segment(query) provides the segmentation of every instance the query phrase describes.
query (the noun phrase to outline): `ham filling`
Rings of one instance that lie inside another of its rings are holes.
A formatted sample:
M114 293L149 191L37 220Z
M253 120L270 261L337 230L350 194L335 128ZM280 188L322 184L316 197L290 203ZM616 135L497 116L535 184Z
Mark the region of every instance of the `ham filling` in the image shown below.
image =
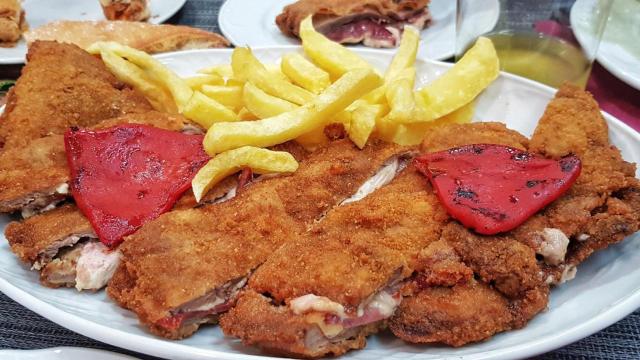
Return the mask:
M205 323L214 320L218 314L227 311L233 304L240 290L246 283L248 277L244 277L231 281L220 287L197 299L191 301L171 311L170 315L159 320L155 325L168 329L173 330L196 323Z
M377 293L358 307L355 316L347 314L343 306L325 297L309 294L293 299L288 305L295 315L304 315L307 322L315 324L318 326L326 338L335 338L343 334L344 331L383 320L391 316L401 301L401 297L398 286L389 287Z
M343 18L339 19L334 22L322 25L319 29L323 34L332 40L341 43L362 43L366 46L378 48L386 48L398 46L401 33L405 25L411 25L420 29L424 28L431 18L429 11L426 8L412 14L405 14L399 17L399 19L384 18L374 14L362 14L348 18Z

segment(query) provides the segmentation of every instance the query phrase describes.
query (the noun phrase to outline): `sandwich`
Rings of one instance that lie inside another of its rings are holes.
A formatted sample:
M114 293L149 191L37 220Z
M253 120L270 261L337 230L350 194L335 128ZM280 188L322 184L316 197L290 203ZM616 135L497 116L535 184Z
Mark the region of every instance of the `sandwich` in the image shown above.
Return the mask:
M99 0L104 14L107 20L141 21L147 20L150 16L148 5L149 0Z
M13 46L20 38L24 30L26 30L25 14L21 6L20 0L0 0L0 46Z
M428 8L429 0L365 0L353 1L331 0L301 0L285 7L282 12L276 18L276 23L283 34L292 37L298 37L300 24L307 16L312 15L314 28L332 40L340 43L351 44L361 43L366 46L377 48L388 48L397 46L400 41L400 37L405 25L411 25L421 30L429 24L431 18Z
M229 42L221 35L192 27L166 24L151 24L143 22L111 21L63 21L49 23L25 33L25 39L29 44L39 40L48 40L74 44L84 49L99 41L114 41L150 53L155 53L194 49L229 47Z

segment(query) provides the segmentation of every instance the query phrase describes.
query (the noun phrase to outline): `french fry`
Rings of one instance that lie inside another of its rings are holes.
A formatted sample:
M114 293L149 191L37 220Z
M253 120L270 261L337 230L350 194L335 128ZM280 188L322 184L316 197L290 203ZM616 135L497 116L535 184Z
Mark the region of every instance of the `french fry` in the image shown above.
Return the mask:
M204 75L199 75L191 77L185 78L184 79L188 86L192 88L192 90L201 90L202 85L223 85L225 82L223 78L217 75L211 74L206 74Z
M237 119L242 121L249 120L258 120L259 118L248 110L246 107L242 107L238 112L237 117Z
M400 44L393 59L386 72L384 77L385 81L391 81L398 77L402 71L413 66L415 62L420 39L420 33L414 26L405 26L404 29Z
M185 105L183 113L184 116L196 122L204 128L207 129L215 122L229 121L237 121L237 115L231 110L222 104L196 90L189 102Z
M416 92L417 110L416 115L412 117L411 122L425 122L439 118L457 109L470 102L494 80L499 76L499 61L493 44L488 38L480 37L472 48L450 69L440 77Z
M298 107L298 106L290 102L268 94L261 90L251 83L249 82L244 86L242 99L245 107L252 113L256 115L258 118L263 119L279 115L279 114L290 111Z
M311 58L315 64L329 73L333 79L337 79L347 72L356 69L372 69L371 65L355 53L343 46L337 43L332 41L314 29L311 15L301 22L299 32L305 54Z
M185 81L172 71L148 54L142 51L114 42L96 42L87 49L88 53L96 54L103 50L109 51L119 56L127 58L128 61L136 65L146 72L154 81L162 85L170 91L179 110L182 114L184 107L189 101L194 92Z
M372 133L375 127L377 119L379 119L383 116L385 111L384 106L380 105L373 105L363 102L352 112L351 122L348 133L350 139L361 149L365 146L368 139Z
M291 81L288 76L286 76L281 69L281 65L271 64L265 64L265 67L268 72L274 77L276 77L283 81L287 82L291 82Z
M239 110L243 106L242 95L243 90L241 86L208 85L203 85L201 91L204 94L222 104L234 110Z
M475 109L475 102L471 100L471 102L452 112L438 119L436 119L430 122L407 124L399 124L392 135L388 140L401 145L410 146L420 144L423 140L427 132L435 127L453 123L467 123L471 122Z
M219 64L221 65L217 65L206 68L201 69L197 71L198 73L203 74L210 74L219 76L226 79L229 78L233 77L233 70L230 64Z
M298 167L298 163L290 153L279 151L273 151L265 149L247 146L227 151L216 156L200 169L192 181L192 187L195 198L199 202L202 197L216 184L221 180L245 167L251 168L253 172L260 174L275 173L283 173L294 172Z
M329 141L324 132L324 126L315 129L307 133L301 135L294 139L296 142L303 146L306 150L311 152L322 146L327 144Z
M456 123L461 124L468 123L472 122L473 116L475 112L475 100L474 100L461 107L450 113L436 120L436 121L440 120L446 123Z
M100 52L103 61L107 67L119 80L132 86L146 97L155 109L162 112L173 113L177 113L177 107L171 95L168 90L159 85L149 78L146 73L135 65L108 51L105 50Z
M369 69L357 69L349 72L342 77L310 102L291 111L269 118L250 122L220 123L213 124L207 132L204 142L204 148L210 154L215 154L243 146L267 147L294 139L319 127L323 127L331 120L331 116L341 111L358 98L380 85L381 79L376 73Z
M388 115L389 121L396 123L405 123L410 122L414 113L416 104L414 98L413 87L410 80L404 78L400 78L391 82L387 87L385 95L390 108L390 111Z
M282 72L296 84L309 91L317 95L331 84L329 74L306 59L301 55L297 53L290 53L282 56L281 67Z
M232 67L234 71L234 76L241 81L249 81L267 93L299 105L309 102L313 98L313 94L306 90L281 79L277 76L270 74L262 63L254 56L249 48L235 48L232 54Z
M244 86L245 82L236 78L231 77L226 80L225 83L226 86L240 86L240 87Z

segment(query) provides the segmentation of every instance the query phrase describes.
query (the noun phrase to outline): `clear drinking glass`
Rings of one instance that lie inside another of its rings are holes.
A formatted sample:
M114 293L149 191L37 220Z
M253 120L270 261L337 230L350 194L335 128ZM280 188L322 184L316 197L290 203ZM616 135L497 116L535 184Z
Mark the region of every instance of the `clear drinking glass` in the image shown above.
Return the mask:
M585 87L607 20L613 0L457 0L456 37L456 60L458 60L480 35L492 39L497 52L502 70L538 81L557 88L566 80L583 88ZM581 19L582 14L588 14L592 26L589 34L574 34L574 27Z

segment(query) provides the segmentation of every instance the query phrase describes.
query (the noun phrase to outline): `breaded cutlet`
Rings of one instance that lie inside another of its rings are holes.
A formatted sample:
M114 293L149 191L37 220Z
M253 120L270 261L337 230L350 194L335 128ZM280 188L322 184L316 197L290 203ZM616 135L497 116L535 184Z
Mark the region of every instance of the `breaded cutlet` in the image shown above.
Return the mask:
M244 285L248 276L285 242L295 237L332 208L347 198L389 158L401 151L398 146L375 142L360 150L348 140L338 140L314 152L301 162L297 171L291 175L268 178L255 182L231 200L221 204L167 213L144 225L134 234L126 238L121 248L123 254L122 263L108 286L108 295L122 306L135 312L141 323L157 335L172 339L188 337L204 323L216 321L218 314L227 310L234 301L237 293Z
M67 184L69 173L62 134L53 134L40 138L34 139L24 146L8 147L0 152L0 212L7 212L22 211L23 217L29 217L70 197ZM180 131L191 126L190 121L179 115L174 115L152 111L145 111L96 122L91 128L100 129L122 124L131 123L145 124L173 131Z
M498 332L524 327L530 319L547 306L550 288L574 278L578 265L595 251L617 242L639 230L640 212L640 182L635 177L635 165L623 161L618 150L609 143L606 123L591 95L570 85L564 85L547 107L529 144L529 151L556 159L571 154L577 155L582 161L582 173L570 190L554 202L512 231L496 236L478 235L452 221L443 231L439 249L425 249L421 255L418 270L405 289L408 295L390 322L391 329L395 335L409 342L422 343L442 343L454 346L487 339ZM472 133L459 130L459 134Z
M221 317L221 325L225 334L240 338L245 344L254 345L274 353L298 357L316 357L341 354L349 350L363 348L366 343L366 336L385 326L385 319L391 316L401 297L400 284L415 271L416 262L423 248L438 240L449 219L426 179L410 165L390 183L357 202L335 208L309 232L286 244L272 255L250 278L248 288L241 293L235 307ZM526 138L501 124L479 123L466 126L464 134L471 134L468 139L452 136L462 129L457 126L436 131L440 136L429 136L429 147L438 148L465 144L472 139L481 142L498 142L521 148L527 146Z
M69 126L90 127L103 120L128 114L152 110L151 105L142 95L117 80L100 59L90 55L75 45L57 43L53 41L34 42L29 48L27 56L27 63L23 69L20 77L7 96L7 105L0 119L0 149L10 149L25 146L33 140L52 134L62 134Z

